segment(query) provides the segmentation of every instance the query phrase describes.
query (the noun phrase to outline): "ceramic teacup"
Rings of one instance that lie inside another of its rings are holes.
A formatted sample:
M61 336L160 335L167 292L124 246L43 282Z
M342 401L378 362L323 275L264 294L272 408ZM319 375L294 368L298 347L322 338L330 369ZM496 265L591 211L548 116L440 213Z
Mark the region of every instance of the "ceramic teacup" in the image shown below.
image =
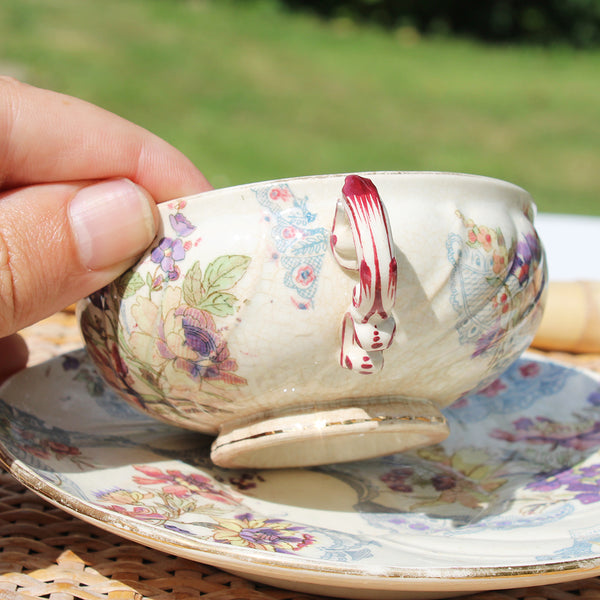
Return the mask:
M258 183L217 190L160 205L161 233L140 261L121 277L83 302L79 319L88 350L102 375L129 403L159 419L216 436L210 456L219 466L263 468L312 465L378 456L438 442L448 435L448 426L440 410L467 393L488 384L520 355L531 342L540 319L547 272L543 250L533 225L534 205L526 191L509 183L485 177L447 173L379 172L354 175L327 175Z

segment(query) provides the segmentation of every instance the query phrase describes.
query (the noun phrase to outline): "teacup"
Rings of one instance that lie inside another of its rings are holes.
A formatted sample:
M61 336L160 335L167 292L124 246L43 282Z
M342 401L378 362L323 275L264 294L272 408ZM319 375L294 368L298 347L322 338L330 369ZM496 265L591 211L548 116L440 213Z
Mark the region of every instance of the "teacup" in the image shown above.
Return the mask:
M512 363L531 342L541 317L546 278L545 255L533 225L534 205L526 191L512 184L485 177L446 173L378 172L356 175L328 175L257 183L212 191L160 205L160 235L136 265L110 285L89 297L80 307L80 322L87 348L104 379L129 403L158 419L216 436L210 457L220 466L257 468L303 466L362 459L436 443L448 435L448 426L441 409L471 391L483 388Z

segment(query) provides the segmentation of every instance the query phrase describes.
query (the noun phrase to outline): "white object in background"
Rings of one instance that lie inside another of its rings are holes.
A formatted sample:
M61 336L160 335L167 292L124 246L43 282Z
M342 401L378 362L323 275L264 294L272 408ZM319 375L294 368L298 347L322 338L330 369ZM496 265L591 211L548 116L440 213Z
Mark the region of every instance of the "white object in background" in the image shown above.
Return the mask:
M600 238L600 217L560 214L541 213L537 215L535 222L536 228L545 248L550 280L561 281L594 280L600 281L600 266L598 245Z

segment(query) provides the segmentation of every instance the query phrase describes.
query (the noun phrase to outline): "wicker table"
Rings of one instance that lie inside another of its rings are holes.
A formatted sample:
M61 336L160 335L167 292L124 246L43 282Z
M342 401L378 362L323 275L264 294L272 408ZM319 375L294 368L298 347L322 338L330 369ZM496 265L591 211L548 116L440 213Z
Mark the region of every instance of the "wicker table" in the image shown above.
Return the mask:
M201 598L209 600L310 600L318 597L259 585L211 567L150 549L106 532L69 515L27 490L7 473L0 473L0 600L17 600L49 598L53 600L91 599L132 600L170 598L181 599ZM72 314L65 311L23 332L31 349L31 363L38 362L81 345ZM468 596L472 600L546 599L557 600L572 600L576 598L600 600L600 578L592 578L565 584L489 592ZM556 354L554 358L600 371L600 356Z

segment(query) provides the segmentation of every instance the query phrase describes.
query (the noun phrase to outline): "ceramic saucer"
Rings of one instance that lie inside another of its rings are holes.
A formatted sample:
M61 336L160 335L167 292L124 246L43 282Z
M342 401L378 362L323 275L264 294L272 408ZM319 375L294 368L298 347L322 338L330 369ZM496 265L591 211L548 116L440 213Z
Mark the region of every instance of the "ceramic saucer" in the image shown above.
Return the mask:
M436 598L477 591L542 584L597 575L600 571L600 376L526 355L481 393L464 397L444 412L452 430L449 438L437 446L368 461L297 470L232 471L215 467L208 459L210 439L147 419L123 403L105 386L83 351L74 351L17 374L0 389L0 450L4 463L18 479L51 502L99 526L162 551L210 564L252 579L295 590L351 598Z

